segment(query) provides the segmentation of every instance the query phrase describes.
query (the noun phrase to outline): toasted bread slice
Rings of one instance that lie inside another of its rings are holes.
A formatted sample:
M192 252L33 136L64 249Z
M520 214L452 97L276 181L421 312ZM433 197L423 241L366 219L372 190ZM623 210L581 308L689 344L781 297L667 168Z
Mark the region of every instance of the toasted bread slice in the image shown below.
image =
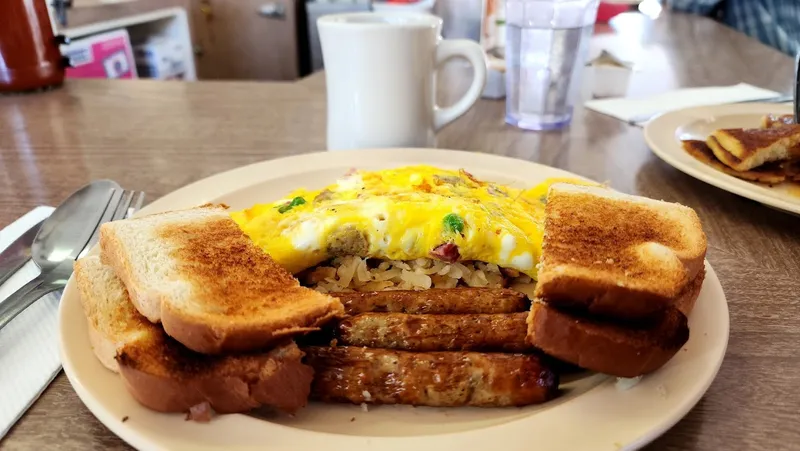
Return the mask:
M162 322L165 331L188 348L198 352L212 354L260 349L286 337L313 330L331 318L344 312L338 299L299 286L299 282L261 250L243 233L221 206L205 206L196 208L107 223L100 228L101 261L111 266L129 291L133 305L152 322Z
M786 160L798 155L800 148L800 126L794 125L787 125L782 127L763 129L720 129L713 132L707 140L708 145L722 162L735 169L741 171L749 170L769 162ZM731 154L736 159L723 157L717 146Z
M122 283L108 266L103 265L98 256L88 256L75 263L75 275L83 306L89 325L90 339L94 353L104 366L121 374L128 391L144 406L161 412L184 412L207 401L218 413L244 412L263 405L273 406L292 413L305 405L310 389L313 370L300 362L303 354L293 342L285 343L268 352L234 356L210 356L190 351L166 335L160 327L148 321L134 308Z
M687 317L690 317L700 293L703 285L706 273L705 269L704 269L688 283L684 289L673 302L673 306Z
M619 324L613 322L577 316L552 307L543 300L536 300L532 305L528 320L528 343L559 359L590 370L621 377L634 377L655 371L669 361L688 340L689 332L687 317L693 308L701 289L705 271L701 271L675 301L673 306L662 312L657 321L638 326Z
M688 340L689 334L686 316L676 309L672 308L662 313L663 317L655 326L637 328L576 316L553 307L544 302L535 301L532 306L528 321L528 339L530 344L559 359L593 371L621 377L634 377L652 372L664 365Z
M159 337L165 333L159 327L146 320L131 304L126 290L110 268L102 264L98 256L88 256L74 263L74 272L80 295L81 303L89 326L88 330L91 346L98 360L106 367L115 372L119 372L119 366L116 360L117 351L127 344L155 341L154 337Z
M609 189L560 183L551 186L547 200L543 247L534 297L546 299L553 306L575 309L602 316L630 320L651 318L669 306L684 288L703 268L707 244L699 219L693 210L682 205L622 194Z
M698 160L722 172L745 180L754 181L771 185L777 184L783 182L787 177L785 171L774 163L766 165L747 171L738 171L721 162L706 142L698 140L686 140L682 142L684 150ZM723 158L736 158L719 146L718 151L722 152Z

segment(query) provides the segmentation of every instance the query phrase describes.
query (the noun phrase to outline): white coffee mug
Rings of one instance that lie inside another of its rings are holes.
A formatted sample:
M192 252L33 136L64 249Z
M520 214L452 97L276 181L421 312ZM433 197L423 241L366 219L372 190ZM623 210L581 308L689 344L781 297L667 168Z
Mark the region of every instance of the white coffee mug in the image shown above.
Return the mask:
M324 16L317 20L327 82L327 144L329 150L394 147L436 147L435 132L465 113L480 96L485 84L487 71L485 54L478 43L468 40L442 40L440 35L442 19L426 14L390 13L352 13ZM465 58L473 67L474 78L465 95L451 106L440 107L435 104L436 83L435 76L437 67L445 61L455 57Z

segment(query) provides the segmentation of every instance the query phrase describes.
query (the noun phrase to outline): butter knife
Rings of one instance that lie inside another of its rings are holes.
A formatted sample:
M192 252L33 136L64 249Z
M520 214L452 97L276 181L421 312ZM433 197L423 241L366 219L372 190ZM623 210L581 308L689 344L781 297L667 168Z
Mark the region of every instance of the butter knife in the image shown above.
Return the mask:
M752 103L784 103L793 101L795 95L779 95L777 96L772 96L763 98L730 102L718 105L728 105ZM626 123L633 126L642 127L648 122L663 113L663 111L653 113L649 113L635 116L627 120Z
M25 232L0 253L0 286L4 283L24 265L31 258L31 246L35 237L45 219L43 219Z

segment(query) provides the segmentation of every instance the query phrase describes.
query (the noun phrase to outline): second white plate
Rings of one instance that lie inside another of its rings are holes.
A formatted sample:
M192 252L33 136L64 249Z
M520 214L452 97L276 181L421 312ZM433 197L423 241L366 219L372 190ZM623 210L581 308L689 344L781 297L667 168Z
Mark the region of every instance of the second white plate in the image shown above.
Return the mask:
M783 104L757 103L743 103L689 108L660 115L647 123L644 129L645 140L654 153L667 163L679 170L698 179L722 189L764 204L796 214L800 214L800 184L792 183L784 183L773 187L743 180L721 172L697 160L682 149L681 140L694 139L703 140L716 129L727 128L754 128L759 126L761 117L767 114L792 114L791 106Z

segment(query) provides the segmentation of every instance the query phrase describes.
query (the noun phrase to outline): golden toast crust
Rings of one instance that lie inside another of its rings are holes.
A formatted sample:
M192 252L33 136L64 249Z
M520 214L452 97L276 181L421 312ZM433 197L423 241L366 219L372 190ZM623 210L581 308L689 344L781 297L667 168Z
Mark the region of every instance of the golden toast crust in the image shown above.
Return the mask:
M620 377L634 377L655 371L672 358L689 339L688 317L701 290L705 274L704 269L690 282L671 307L664 311L656 321L641 325L622 324L576 316L555 308L540 300L533 303L528 319L528 343L557 358L586 369Z
M702 270L706 249L706 239L696 213L688 207L652 200L638 201L621 194L616 198L612 191L594 188L583 191L576 191L554 185L548 195L542 256L535 296L547 299L551 305L586 311L595 315L630 320L650 318L667 308L690 281Z
M678 296L672 305L684 314L688 318L693 310L697 299L701 291L704 281L706 273L704 268L693 280L688 283L684 289Z
M120 373L128 390L145 407L164 412L186 412L193 406L207 401L218 413L243 412L262 405L268 405L291 413L305 405L310 389L313 370L301 362L303 354L293 342L283 342L273 349L260 353L220 356L211 356L193 352L165 334L162 328L146 320L132 304L120 280L95 256L89 256L75 263L75 275L83 307L93 338L93 347L98 359L111 369ZM108 358L116 365L107 365Z
M689 334L686 317L676 309L670 309L654 328L635 329L573 316L545 304L536 302L532 307L528 322L529 328L528 339L531 344L550 355L589 370L621 377L634 377L652 372L664 365L681 347L688 340Z
M162 334L161 338L146 344L140 343L122 347L116 357L124 383L134 398L143 405L154 410L164 412L184 412L193 406L207 401L217 413L245 412L263 405L269 405L292 414L306 404L313 376L313 369L301 363L303 354L293 342L286 343L266 353L241 356L225 356L215 357L194 353Z
M193 351L210 354L246 351L263 348L285 337L313 330L331 318L342 314L344 308L337 299L300 286L298 281L260 249L242 232L231 218L214 211L214 215L198 220L151 222L172 213L134 219L127 221L152 221L148 223L140 223L142 227L154 227L155 237L169 253L168 258L173 267L169 276L185 283L190 289L190 294L179 300L174 299L175 293L159 289L135 271L131 261L138 257L129 249L136 243L125 243L114 231L113 223L101 230L102 261L113 267L130 292L134 306L152 321L160 321L168 334ZM214 206L206 206L199 209L220 210Z

